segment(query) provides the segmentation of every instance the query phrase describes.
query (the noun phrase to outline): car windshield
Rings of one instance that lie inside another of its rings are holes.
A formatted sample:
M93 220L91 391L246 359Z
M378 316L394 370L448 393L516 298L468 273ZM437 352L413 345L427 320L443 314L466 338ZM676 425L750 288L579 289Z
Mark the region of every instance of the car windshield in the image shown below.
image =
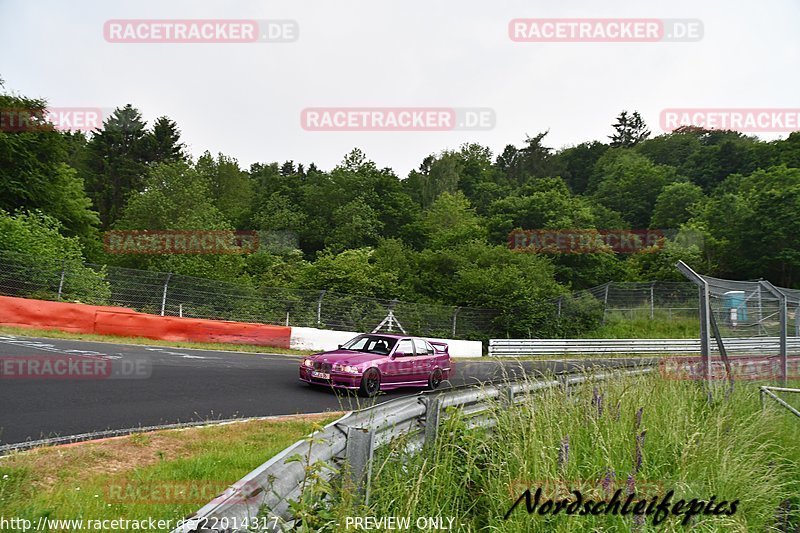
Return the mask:
M366 335L368 336L360 336L353 339L342 346L343 349L384 355L388 355L396 343L396 339L387 337Z

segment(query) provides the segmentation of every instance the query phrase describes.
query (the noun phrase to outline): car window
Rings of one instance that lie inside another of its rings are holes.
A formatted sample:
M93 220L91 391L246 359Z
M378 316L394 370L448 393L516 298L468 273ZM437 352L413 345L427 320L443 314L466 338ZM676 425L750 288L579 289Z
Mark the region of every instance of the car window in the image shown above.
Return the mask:
M388 355L390 350L390 345L387 341L387 339L375 337L376 338L370 338L366 346L365 351L378 354Z
M343 345L343 348L354 350L363 350L366 344L369 339L368 337L357 337Z
M414 344L415 348L414 353L417 356L423 356L427 355L427 349L425 345L425 341L418 339L414 339Z
M397 353L405 353L409 355L414 355L414 350L412 342L410 339L405 339L400 341L397 348Z
M427 341L425 341L426 348L428 356L429 355L434 355L435 351L432 345Z
M345 349L359 351L384 355L388 355L396 343L396 339L376 335L376 336L369 335L358 337L341 346Z

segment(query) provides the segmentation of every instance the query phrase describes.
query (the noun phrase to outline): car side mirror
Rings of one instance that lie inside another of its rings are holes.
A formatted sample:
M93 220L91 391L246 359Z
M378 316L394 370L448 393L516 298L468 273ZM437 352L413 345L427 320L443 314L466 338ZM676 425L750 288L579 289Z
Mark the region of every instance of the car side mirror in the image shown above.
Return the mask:
M343 344L342 346L342 344L338 344L338 349L342 349Z
M407 353L403 352L395 352L393 356L394 357L403 357L408 355Z

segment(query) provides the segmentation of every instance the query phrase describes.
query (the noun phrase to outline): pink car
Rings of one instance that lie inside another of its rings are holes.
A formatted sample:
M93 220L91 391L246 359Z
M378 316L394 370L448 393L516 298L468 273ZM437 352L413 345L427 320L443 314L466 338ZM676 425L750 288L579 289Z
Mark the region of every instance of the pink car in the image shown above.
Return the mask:
M410 336L386 334L362 334L349 341L336 350L321 353L303 359L300 365L299 375L301 380L311 384L325 385L343 389L358 390L361 395L369 397L375 396L380 390L387 390L403 387L422 387L437 388L443 380L448 380L452 367L447 344Z

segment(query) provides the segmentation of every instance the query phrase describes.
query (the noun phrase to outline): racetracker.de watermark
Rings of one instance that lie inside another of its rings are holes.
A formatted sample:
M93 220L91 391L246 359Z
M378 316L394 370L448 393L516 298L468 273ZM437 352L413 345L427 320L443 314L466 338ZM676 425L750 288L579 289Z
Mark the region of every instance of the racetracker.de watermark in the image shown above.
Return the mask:
M707 374L703 358L698 356L664 357L659 362L659 372L664 379L681 380L703 380L707 378L713 380L726 380L730 378L737 380L744 380L775 381L783 378L783 374L780 356L730 356L728 366L719 358L712 359ZM787 379L800 379L800 357L787 357Z
M704 31L703 21L696 19L671 19L649 18L636 19L624 18L518 18L510 21L508 27L509 38L516 42L692 42L702 40Z
M258 231L195 230L111 230L105 233L103 238L105 252L116 254L245 254L254 253L258 250L259 240Z
M306 108L301 111L301 127L307 131L417 131L490 130L494 128L496 123L496 115L494 110L489 108L463 108L441 107L415 108L411 107L327 107L323 108Z
M264 490L256 481L249 481L242 484L219 480L165 481L126 481L110 483L104 489L105 502L112 504L139 505L163 505L206 504L210 502L216 502L224 496L226 503L245 503Z
M0 356L0 380L23 379L50 380L98 380L121 379L148 379L152 373L152 365L149 358L138 356L129 356L112 359L103 356L85 355L55 355L51 356L37 355L29 356Z
M665 233L661 230L583 230L579 229L525 230L518 229L511 232L508 238L509 247L514 251L538 253L599 253L611 251L617 253L655 252L662 246L666 239Z
M38 109L8 109L0 110L0 132L9 133L18 133L57 130L62 131L78 131L89 132L103 127L104 117L107 113L102 108L88 107L50 107L42 111Z
M293 20L209 19L174 19L170 20L138 19L115 19L106 21L103 28L104 39L110 43L285 43L297 41L299 37L299 24Z
M800 108L671 108L660 111L660 126L663 131L670 132L682 127L698 127L706 129L732 130L751 133L788 133L800 130Z

